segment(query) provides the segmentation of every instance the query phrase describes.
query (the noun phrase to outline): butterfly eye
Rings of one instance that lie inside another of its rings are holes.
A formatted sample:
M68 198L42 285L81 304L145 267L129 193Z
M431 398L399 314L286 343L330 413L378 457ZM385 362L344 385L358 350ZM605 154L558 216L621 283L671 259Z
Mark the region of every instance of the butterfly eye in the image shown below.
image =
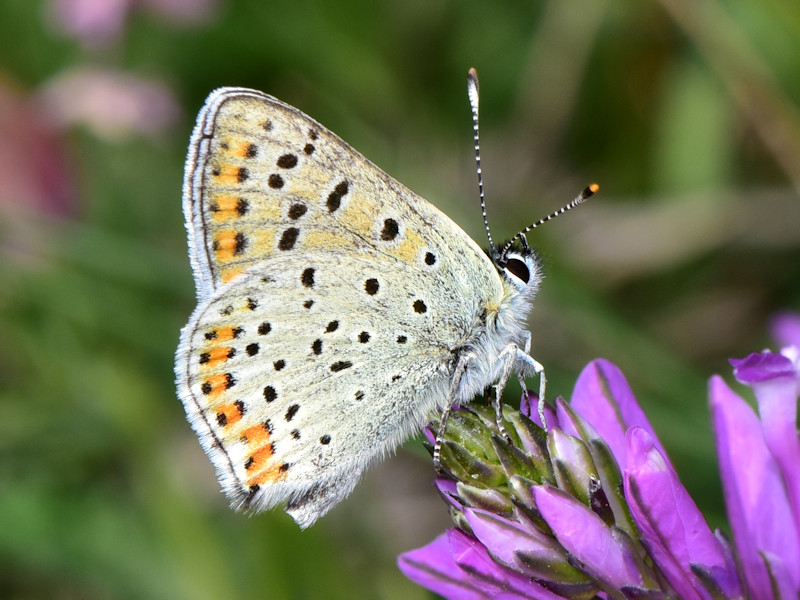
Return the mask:
M529 283L530 277L530 272L525 262L515 258L508 258L505 268L509 273L513 275L525 284Z

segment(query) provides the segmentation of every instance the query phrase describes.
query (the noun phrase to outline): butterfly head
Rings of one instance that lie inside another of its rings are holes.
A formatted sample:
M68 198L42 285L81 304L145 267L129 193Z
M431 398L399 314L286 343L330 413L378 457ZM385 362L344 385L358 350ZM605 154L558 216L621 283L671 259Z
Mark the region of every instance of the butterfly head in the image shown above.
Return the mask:
M535 293L541 280L540 261L538 257L528 244L524 234L518 236L519 244L513 240L503 245L500 250L493 248L489 250L490 257L504 283L510 290L528 297Z
M541 263L537 254L527 244L523 237L500 248L489 247L486 251L498 274L502 288L501 296L485 305L484 321L488 332L487 342L494 346L494 352L500 352L511 343L518 344L523 343L525 326L535 296L538 291L542 277Z

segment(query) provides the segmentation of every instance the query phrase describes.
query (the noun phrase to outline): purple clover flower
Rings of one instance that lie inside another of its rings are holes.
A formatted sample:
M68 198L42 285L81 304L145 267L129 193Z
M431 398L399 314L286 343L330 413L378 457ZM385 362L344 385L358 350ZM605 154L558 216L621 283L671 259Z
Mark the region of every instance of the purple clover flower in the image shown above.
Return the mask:
M442 454L443 476L436 480L456 526L426 546L399 556L399 568L413 581L449 599L674 598L697 600L748 598L770 600L797 600L800 589L800 447L796 426L800 341L776 354L765 352L732 362L737 380L754 389L762 419L717 376L710 381L710 401L725 498L733 535L733 544L720 532L711 530L682 483L620 370L604 359L592 361L577 380L570 404L559 398L547 415L548 432L541 429L536 413L524 402L520 412L505 411L511 444L498 434L491 409L478 406L452 413ZM798 321L785 320L799 334Z

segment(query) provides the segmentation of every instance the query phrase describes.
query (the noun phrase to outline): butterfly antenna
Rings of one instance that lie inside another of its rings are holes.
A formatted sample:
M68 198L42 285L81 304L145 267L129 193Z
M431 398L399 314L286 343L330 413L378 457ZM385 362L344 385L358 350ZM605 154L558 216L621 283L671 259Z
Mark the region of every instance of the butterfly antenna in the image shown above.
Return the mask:
M487 218L481 165L479 139L479 86L477 73L475 69L471 68L468 73L468 95L472 113L475 157L481 208L486 232L491 249L495 250Z
M571 202L556 211L524 228L505 244L500 254L504 257L516 239L520 239L524 241L524 235L531 230L565 213L586 201L599 190L599 184L593 183L582 190L580 194L574 198Z

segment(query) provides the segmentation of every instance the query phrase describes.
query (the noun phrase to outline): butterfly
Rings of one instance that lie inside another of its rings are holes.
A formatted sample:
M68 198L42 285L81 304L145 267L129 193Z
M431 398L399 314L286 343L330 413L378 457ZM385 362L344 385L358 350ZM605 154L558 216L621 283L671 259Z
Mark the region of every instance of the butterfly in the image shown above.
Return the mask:
M183 201L191 263L197 290L197 306L181 334L175 365L178 394L200 442L215 467L221 486L235 508L260 511L285 503L287 512L305 529L352 492L364 469L396 448L441 409L443 431L450 405L465 403L494 383L499 395L511 374L540 374L540 398L544 395L543 367L530 356L530 335L524 324L541 279L540 263L523 236L535 223L504 245L485 251L440 210L389 176L334 134L297 109L262 92L243 88L222 88L212 92L198 116L186 162ZM475 124L477 154L477 77L472 69L467 80ZM572 203L576 205L594 192L588 189Z

